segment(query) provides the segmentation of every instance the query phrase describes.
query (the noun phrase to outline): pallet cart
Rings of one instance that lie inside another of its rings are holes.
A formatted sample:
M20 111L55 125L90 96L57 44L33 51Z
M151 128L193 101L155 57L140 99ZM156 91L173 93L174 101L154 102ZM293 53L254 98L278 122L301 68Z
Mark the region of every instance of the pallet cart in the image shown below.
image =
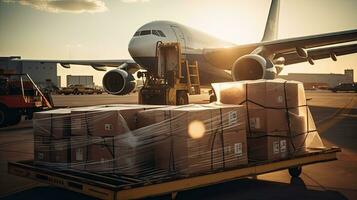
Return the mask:
M11 174L32 179L55 186L63 188L97 198L102 199L109 199L113 200L120 199L135 199L160 195L171 194L174 199L178 192L191 189L212 185L237 179L271 172L285 169L289 169L289 174L293 177L298 177L302 171L302 166L317 163L331 161L337 159L337 152L340 152L340 149L336 147L330 148L319 148L309 149L308 153L306 154L283 160L272 162L251 163L240 167L191 176L185 177L159 177L155 179L143 180L137 177L130 177L122 175L107 175L70 170L61 171L44 167L34 165L33 161L13 162L8 163L8 172Z

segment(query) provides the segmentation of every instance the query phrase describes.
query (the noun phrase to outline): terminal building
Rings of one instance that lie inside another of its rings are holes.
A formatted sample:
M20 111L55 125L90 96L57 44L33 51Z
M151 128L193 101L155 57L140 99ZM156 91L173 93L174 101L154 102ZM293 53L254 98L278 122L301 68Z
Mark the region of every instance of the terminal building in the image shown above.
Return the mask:
M345 69L343 74L335 74L331 73L331 74L303 73L290 73L287 75L280 75L277 77L282 78L288 80L294 80L299 81L304 83L305 89L327 88L335 87L336 86L341 83L353 83L354 81L354 73L353 69Z
M0 57L0 69L4 70L6 72L11 73L24 74L28 74L38 86L45 86L49 81L53 84L57 86L60 86L60 79L57 75L57 65L54 63L44 63L33 61L24 61L18 60L22 58L19 56L12 56L8 57Z
M10 56L8 57L0 57L0 69L7 73L28 74L35 83L40 87L46 87L50 83L58 87L61 87L61 76L58 76L57 71L57 63L44 63L36 61L25 60L19 60L22 58L19 56ZM93 76L75 76L67 75L66 78L67 86L70 85L81 84L87 87L94 87Z

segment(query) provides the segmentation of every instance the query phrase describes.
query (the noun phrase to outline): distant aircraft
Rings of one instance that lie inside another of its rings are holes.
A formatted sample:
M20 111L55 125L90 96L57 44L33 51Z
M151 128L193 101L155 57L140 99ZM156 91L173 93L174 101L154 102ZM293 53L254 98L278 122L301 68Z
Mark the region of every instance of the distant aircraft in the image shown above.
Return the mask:
M271 79L281 72L284 66L307 61L311 64L314 64L314 60L329 58L336 62L338 56L357 52L357 44L347 43L357 40L357 29L345 31L309 36L277 40L280 0L272 0L271 6L267 20L264 34L261 42L257 43L242 45L237 45L219 39L189 27L174 22L166 21L156 21L145 24L136 31L129 44L128 50L133 60L37 60L41 62L59 63L63 67L69 68L70 64L85 65L91 66L97 70L105 70L105 67L115 67L117 68L107 72L103 78L103 87L108 93L118 95L124 95L130 93L134 88L135 80L132 74L140 69L144 69L150 71L155 64L156 60L156 46L158 42L179 42L183 53L189 61L198 61L199 65L200 80L202 85L208 85L213 82L219 82L237 80ZM227 72L229 69L231 73Z

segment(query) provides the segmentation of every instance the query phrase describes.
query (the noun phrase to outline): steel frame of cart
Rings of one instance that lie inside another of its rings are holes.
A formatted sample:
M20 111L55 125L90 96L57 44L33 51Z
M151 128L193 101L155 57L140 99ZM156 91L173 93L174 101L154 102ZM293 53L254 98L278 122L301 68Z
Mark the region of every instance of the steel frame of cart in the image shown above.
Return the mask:
M243 167L200 175L171 179L167 179L144 181L129 177L123 176L114 177L106 176L100 174L81 172L71 170L65 171L60 171L34 165L32 161L12 162L8 162L8 173L15 175L32 179L55 186L63 188L101 199L135 199L153 196L169 194L174 198L178 192L234 180L240 178L247 177L285 169L289 169L290 176L297 177L301 174L301 166L317 163L335 160L337 159L337 152L342 151L336 147L330 148L323 148L311 150L307 154L284 160L272 162L249 164Z

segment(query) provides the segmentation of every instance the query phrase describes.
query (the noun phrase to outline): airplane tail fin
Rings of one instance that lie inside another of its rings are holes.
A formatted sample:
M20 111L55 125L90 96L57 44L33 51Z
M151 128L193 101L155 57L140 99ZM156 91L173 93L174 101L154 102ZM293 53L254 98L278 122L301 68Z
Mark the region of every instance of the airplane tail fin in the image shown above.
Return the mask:
M269 13L266 24L264 34L262 40L263 41L269 41L277 39L278 31L279 18L280 0L272 0L270 8Z

